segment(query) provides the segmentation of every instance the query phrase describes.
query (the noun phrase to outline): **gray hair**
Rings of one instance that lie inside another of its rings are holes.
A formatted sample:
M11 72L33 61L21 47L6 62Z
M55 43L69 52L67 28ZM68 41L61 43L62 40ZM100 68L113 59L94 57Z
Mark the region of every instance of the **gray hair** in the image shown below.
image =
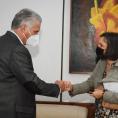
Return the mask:
M22 24L26 24L31 27L34 21L37 20L40 22L42 22L42 19L40 15L39 15L35 12L29 9L23 9L19 11L15 16L12 22L11 27L12 29L16 29L20 27Z

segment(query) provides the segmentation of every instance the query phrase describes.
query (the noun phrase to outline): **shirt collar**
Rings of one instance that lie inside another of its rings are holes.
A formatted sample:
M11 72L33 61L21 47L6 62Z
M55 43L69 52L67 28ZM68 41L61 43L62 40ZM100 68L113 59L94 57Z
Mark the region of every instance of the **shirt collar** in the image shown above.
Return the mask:
M16 35L19 40L21 43L22 44L24 45L22 41L18 35L12 30L9 31L11 32L15 35Z

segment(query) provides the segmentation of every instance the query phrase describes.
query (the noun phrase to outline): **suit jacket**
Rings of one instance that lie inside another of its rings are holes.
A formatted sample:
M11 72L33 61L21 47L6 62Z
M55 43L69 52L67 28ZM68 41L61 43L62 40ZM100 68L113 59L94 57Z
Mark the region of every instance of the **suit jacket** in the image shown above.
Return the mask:
M103 74L105 69L106 63L106 61L104 60L100 60L97 64L91 76L84 82L78 84L74 84L73 87L73 91L70 92L71 97L72 96L76 96L75 95L89 92L94 89L98 87L97 86L103 82L118 82L118 61L113 65L111 69L107 75L105 79L103 79ZM103 100L110 103L114 103L118 104L118 94L117 92L107 91L109 90L105 91L103 96Z
M59 91L60 91L58 85L44 82L44 81L37 77L37 76L34 72L31 56L29 52L25 46L21 44L21 43L17 37L16 36L16 35L9 31L6 31L8 32L4 35L0 37L0 118L24 118L23 115L23 114L28 115L28 118L35 118L36 111L35 98L35 94L43 95L48 96L54 97L58 97ZM17 114L21 114L19 115L17 117Z

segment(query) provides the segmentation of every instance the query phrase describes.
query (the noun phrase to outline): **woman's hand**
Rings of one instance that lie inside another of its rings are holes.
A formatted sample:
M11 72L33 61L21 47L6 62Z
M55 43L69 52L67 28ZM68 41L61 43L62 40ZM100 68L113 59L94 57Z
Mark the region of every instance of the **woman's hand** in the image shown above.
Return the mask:
M94 91L89 94L97 99L99 99L103 96L104 92L102 89L95 89Z

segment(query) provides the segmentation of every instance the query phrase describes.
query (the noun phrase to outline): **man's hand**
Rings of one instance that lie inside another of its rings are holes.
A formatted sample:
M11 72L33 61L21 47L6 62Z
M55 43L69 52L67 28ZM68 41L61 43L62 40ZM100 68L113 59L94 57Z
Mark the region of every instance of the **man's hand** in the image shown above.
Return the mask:
M72 89L72 85L70 81L57 80L54 82L58 85L62 92L67 91L71 91Z

